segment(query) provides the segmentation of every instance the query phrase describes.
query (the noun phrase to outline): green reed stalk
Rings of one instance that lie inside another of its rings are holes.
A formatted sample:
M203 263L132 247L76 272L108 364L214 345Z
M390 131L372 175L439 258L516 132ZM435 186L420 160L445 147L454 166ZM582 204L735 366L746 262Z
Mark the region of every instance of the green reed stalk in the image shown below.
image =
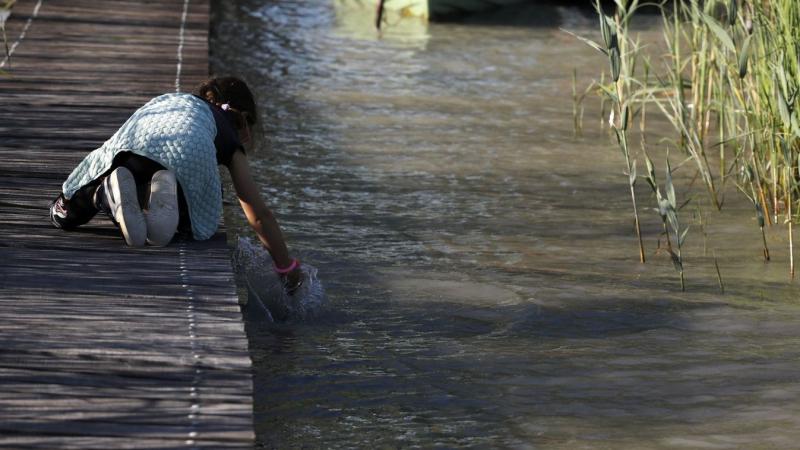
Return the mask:
M606 123L606 108L607 96L603 93L602 89L598 89L600 97L600 129L604 128ZM605 83L605 72L602 72L600 80L599 85L604 87ZM604 53L606 51L600 50Z
M667 245L666 249L669 254L674 267L680 278L681 291L685 291L684 261L682 257L682 248L688 233L689 227L682 229L678 217L678 212L680 208L677 204L675 189L672 179L672 170L669 161L669 152L666 153L665 188L666 196L662 195L661 190L657 183L654 166L648 155L644 154L647 172L644 176L654 193L658 204L658 212L661 218Z
M793 227L792 204L792 198L791 189L787 189L786 192L787 197L786 201L787 209L787 214L786 214L788 225L788 235L790 274L790 278L793 280L795 276L795 267L793 253Z
M573 68L572 79L572 85L573 113L573 136L577 138L580 134L580 129L578 121L578 106L577 83L577 68Z
M574 68L572 75L572 86L573 108L573 136L578 137L582 135L583 126L584 108L583 102L585 98L592 90L594 86L594 83L590 84L582 93L578 93L577 80L577 68Z
M638 241L640 262L646 262L635 190L636 177L636 160L632 158L628 138L628 128L631 112L631 105L635 99L630 94L632 76L639 50L638 44L632 42L628 34L628 26L630 19L638 7L638 0L615 0L616 12L613 18L605 15L599 0L595 0L595 6L600 23L603 45L568 32L607 56L610 67L612 85L608 86L601 82L600 89L603 94L612 104L611 115L608 122L615 135L626 165L629 189L633 209L635 229Z
M636 161L631 159L628 141L628 126L630 118L630 107L628 103L629 84L635 62L636 54L628 52L629 43L628 28L629 19L636 9L638 0L634 0L628 5L626 0L615 0L617 7L613 22L603 13L599 0L597 0L596 7L600 17L602 30L609 55L612 77L615 83L616 95L612 100L616 111L617 123L611 123L624 156L629 176L629 187L634 215L635 227L639 248L640 262L646 262L635 192L636 174Z
M757 221L761 234L762 240L764 263L769 262L770 256L765 234L765 210L762 206L763 197L763 193L758 193L756 189L757 183L755 179L755 172L750 164L746 164L742 169L741 179L745 182L742 184L737 184L737 188L750 200L754 207Z

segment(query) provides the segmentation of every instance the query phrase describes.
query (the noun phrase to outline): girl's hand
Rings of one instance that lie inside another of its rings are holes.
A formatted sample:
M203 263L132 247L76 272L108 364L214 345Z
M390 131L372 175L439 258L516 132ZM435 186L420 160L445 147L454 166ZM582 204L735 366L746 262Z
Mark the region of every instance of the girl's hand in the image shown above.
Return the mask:
M282 280L284 288L289 295L293 295L302 284L303 280L303 275L299 260L293 258L291 264L285 268L280 268L276 265L273 265L273 269L278 273Z
M302 271L299 266L287 274L282 275L283 284L287 294L292 295L301 287L304 280Z

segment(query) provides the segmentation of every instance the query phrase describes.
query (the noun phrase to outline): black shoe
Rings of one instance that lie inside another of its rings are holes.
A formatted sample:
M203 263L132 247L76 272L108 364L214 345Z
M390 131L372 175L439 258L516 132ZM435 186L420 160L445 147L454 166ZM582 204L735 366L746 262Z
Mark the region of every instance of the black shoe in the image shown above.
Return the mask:
M60 229L65 228L65 222L67 219L68 213L64 204L65 200L63 194L60 194L55 201L51 204L50 209L50 217L51 221L55 227Z
M101 212L107 215L113 219L113 215L109 206L106 201L105 190L105 186L106 178L103 178L97 187L93 196L93 204L96 209Z

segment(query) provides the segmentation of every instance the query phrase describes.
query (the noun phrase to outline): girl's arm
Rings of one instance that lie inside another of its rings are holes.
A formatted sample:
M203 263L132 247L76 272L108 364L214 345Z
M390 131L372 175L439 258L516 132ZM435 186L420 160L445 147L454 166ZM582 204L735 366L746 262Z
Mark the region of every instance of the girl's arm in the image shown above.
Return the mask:
M278 224L272 212L265 204L251 175L246 155L240 151L236 151L233 155L230 170L233 183L238 199L249 223L269 252L276 266L280 268L286 268L293 264ZM288 277L290 282L301 275L299 270L294 270Z

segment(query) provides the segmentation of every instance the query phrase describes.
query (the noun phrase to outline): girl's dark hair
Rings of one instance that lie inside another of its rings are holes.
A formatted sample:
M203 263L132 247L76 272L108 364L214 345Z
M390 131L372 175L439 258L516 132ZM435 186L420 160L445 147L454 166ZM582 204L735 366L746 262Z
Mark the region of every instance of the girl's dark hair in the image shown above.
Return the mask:
M196 89L195 94L219 106L226 104L230 105L227 111L232 116L237 128L244 128L245 122L252 126L257 122L257 110L255 101L252 93L244 81L235 77L214 77L200 84Z

